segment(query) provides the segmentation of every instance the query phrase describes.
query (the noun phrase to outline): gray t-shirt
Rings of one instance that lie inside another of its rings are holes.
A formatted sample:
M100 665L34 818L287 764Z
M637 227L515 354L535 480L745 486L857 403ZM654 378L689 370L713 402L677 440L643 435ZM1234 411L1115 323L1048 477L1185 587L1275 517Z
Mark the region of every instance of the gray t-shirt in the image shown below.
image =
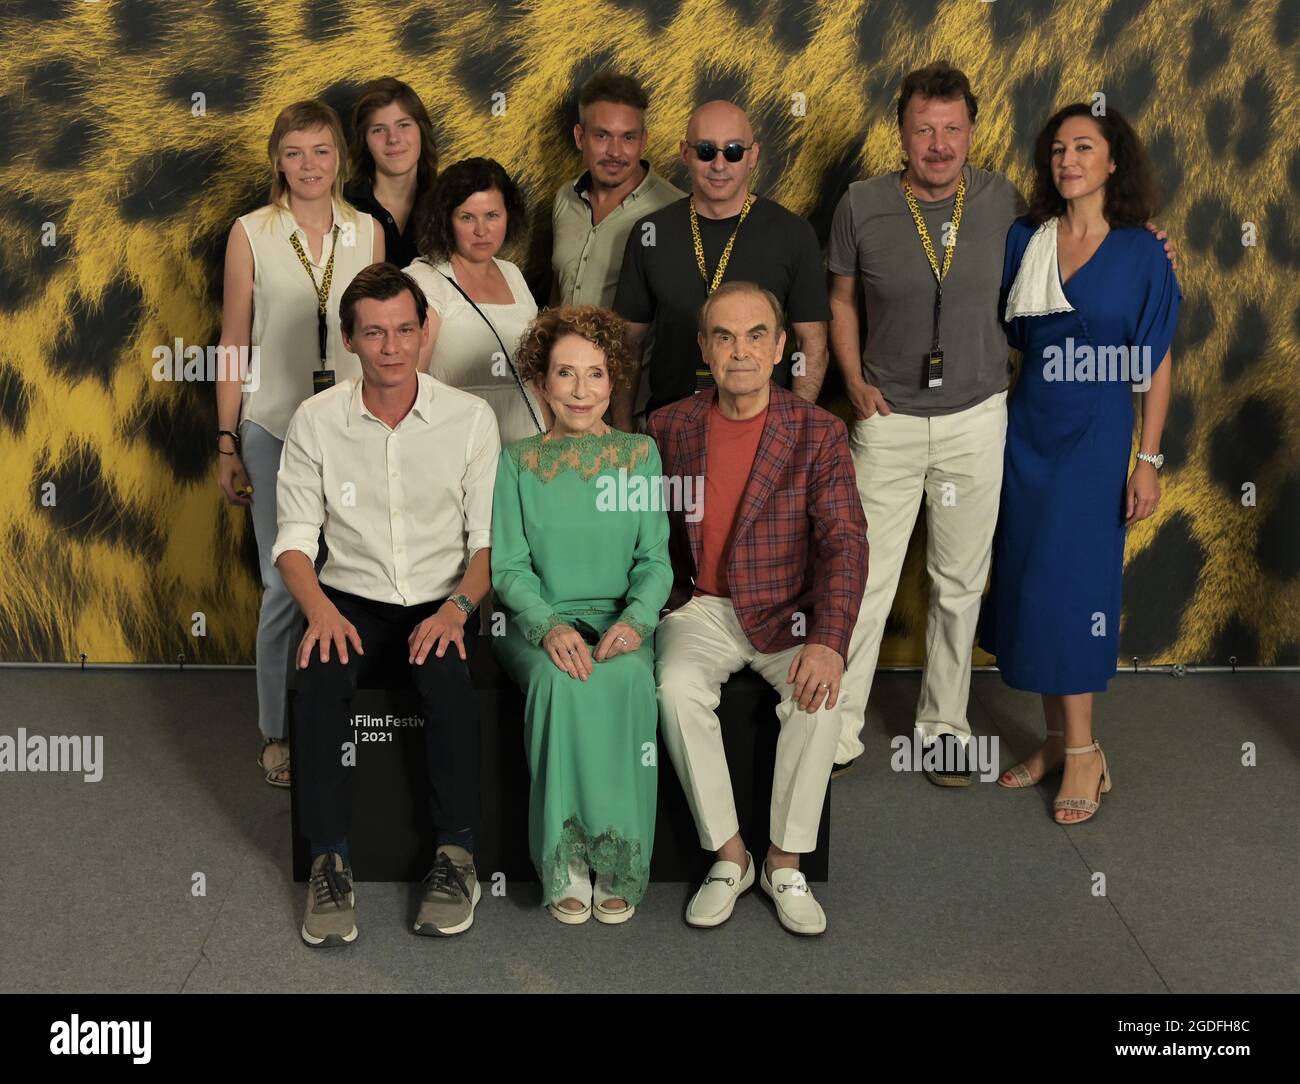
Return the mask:
M1007 388L1009 381L1008 347L998 311L1006 233L1024 206L1017 190L1004 175L966 165L966 192L962 219L948 275L944 281L940 336L944 357L942 387L926 387L925 364L931 345L936 281L901 188L900 171L852 183L836 208L829 241L827 268L836 275L860 275L865 295L867 328L863 355L864 379L880 389L891 409L907 415L936 416L962 411ZM917 200L941 267L944 257L944 224L951 221L953 197L935 203Z

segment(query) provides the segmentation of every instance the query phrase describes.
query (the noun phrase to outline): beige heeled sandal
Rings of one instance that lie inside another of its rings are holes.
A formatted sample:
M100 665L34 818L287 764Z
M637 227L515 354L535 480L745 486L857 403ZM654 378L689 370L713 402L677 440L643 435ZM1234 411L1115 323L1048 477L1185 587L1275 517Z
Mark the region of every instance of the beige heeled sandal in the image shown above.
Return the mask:
M1102 774L1099 781L1096 799L1076 798L1058 798L1053 801L1054 818L1059 825L1075 825L1083 823L1092 818L1098 810L1101 794L1109 793L1112 788L1112 782L1105 755L1098 741L1094 741L1089 746L1075 747L1067 747L1065 751L1066 755L1080 755L1096 751L1102 758ZM1069 810L1084 811L1088 816L1068 821L1063 821L1055 818L1055 813Z
M1020 789L1033 787L1050 775L1062 770L1063 763L1045 772L1036 782L1025 766L1024 762L1020 762L1008 769L1015 781L1014 783L1006 783L1000 775L997 781L999 785L1007 789ZM1064 737L1063 732L1046 730L1046 737Z

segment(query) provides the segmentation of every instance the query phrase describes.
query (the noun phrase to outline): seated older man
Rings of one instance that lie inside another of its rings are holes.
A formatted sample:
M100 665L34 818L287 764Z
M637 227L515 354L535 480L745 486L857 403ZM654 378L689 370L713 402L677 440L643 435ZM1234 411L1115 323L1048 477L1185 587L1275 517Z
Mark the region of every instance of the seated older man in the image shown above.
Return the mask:
M785 344L783 313L775 295L753 283L733 282L715 290L700 310L698 342L717 386L653 412L647 428L659 447L666 477L704 477L703 517L670 508L670 547L676 583L657 636L657 682L662 734L692 810L702 845L718 857L684 916L691 926L716 927L730 918L737 897L753 886L756 870L740 831L716 710L723 682L745 665L751 666L782 694L770 817L770 845L758 882L774 902L781 925L798 934L820 934L826 918L799 870L799 855L813 850L838 739L836 705L850 639L864 592L867 555L866 528L844 425L837 418L770 381Z

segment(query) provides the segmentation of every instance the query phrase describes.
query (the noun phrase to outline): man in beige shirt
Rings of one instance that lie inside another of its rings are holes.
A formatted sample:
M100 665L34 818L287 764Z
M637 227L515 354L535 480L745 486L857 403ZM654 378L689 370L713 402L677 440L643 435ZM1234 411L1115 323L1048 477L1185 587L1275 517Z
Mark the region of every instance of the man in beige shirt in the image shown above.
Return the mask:
M561 186L553 203L553 282L550 304L592 304L607 308L612 306L626 240L635 222L685 195L657 174L643 156L649 134L643 121L649 98L634 77L601 71L583 86L579 95L579 120L572 133L587 170L574 181Z

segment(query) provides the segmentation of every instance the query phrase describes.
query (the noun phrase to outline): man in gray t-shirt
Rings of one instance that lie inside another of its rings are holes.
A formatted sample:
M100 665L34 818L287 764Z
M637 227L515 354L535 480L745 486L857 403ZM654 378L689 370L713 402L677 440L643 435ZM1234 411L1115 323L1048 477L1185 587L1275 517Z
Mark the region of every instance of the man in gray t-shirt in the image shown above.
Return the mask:
M927 568L931 578L924 672L915 723L924 743L941 742L944 758L925 775L940 786L968 785L971 775L955 755L971 734L966 715L973 643L999 505L1006 424L1008 349L998 313L1005 237L1022 204L1016 189L1003 175L969 166L966 161L977 105L964 74L942 63L908 74L900 90L897 114L906 169L852 184L835 212L828 255L832 317L829 342L856 413L850 444L869 530L870 571L841 689L841 735L836 761L841 769L863 752L860 735L884 629L921 501L927 508ZM939 332L941 372L930 367L937 274L944 275ZM864 290L867 324L863 348L855 294L859 279ZM912 209L913 204L931 241L933 267ZM956 199L961 195L961 220L956 222Z

